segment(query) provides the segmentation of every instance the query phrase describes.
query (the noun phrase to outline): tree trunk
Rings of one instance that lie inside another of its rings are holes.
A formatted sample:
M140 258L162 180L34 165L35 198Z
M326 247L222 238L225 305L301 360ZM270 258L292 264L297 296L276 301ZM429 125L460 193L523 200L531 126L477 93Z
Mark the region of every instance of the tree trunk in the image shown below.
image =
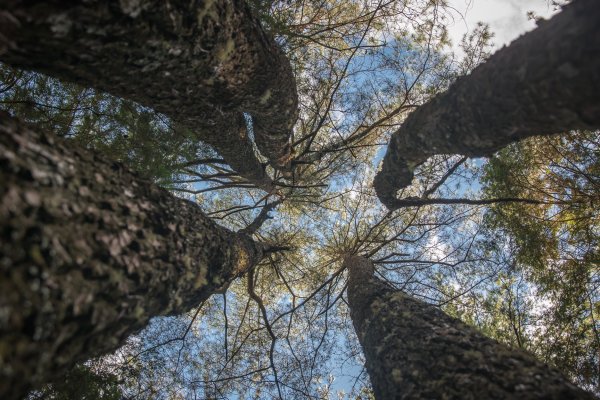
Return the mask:
M396 191L411 184L415 167L434 154L461 154L469 156L488 156L506 145L529 136L559 133L575 129L600 129L600 28L600 2L596 0L575 0L550 21L544 21L536 30L523 36L493 55L467 77L461 78L450 87L447 92L434 98L411 114L398 131L393 134L380 171L376 176L374 186L381 201L390 209L395 209Z
M243 234L236 234L215 224L194 203L178 198L131 173L120 164L108 161L65 140L34 131L2 113L0 120L0 399L17 399L33 386L59 376L75 363L116 349L130 335L143 328L152 316L184 313L257 263L262 258L262 247Z
M511 349L483 335L433 306L411 298L374 277L374 264L365 257L350 256L344 262L349 271L348 296L352 320L366 359L366 366L377 399L510 399L594 399L592 395L576 387L556 370L538 361L529 354L517 349Z
M216 147L238 173L262 187L269 180L252 153L253 160L247 161L247 135L240 138L239 130L229 130L229 125L220 122L240 117L243 111L253 115L255 140L259 150L276 168L289 168L291 130L297 116L297 96L294 76L289 62L272 38L266 34L243 0L220 1L216 0L110 0L46 1L0 0L0 59L16 67L30 69L129 99L162 113L198 134L199 138Z
M242 114L236 113L229 113L212 117L213 125L207 128L200 128L202 133L199 135L206 142L214 146L230 167L249 182L268 192L272 192L275 188L273 182L266 172L264 167L255 155L251 140L247 132L245 120Z

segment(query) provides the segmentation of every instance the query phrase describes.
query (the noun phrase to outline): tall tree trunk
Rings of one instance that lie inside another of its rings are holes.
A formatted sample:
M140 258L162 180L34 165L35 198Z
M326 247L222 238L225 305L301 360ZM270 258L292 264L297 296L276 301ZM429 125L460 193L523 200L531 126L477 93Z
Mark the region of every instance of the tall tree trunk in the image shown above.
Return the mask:
M510 349L483 335L433 306L411 298L375 277L373 263L364 257L350 256L344 262L349 271L348 297L353 323L366 358L366 365L377 400L405 399L593 399L592 395L576 387L556 370L536 360L529 354L517 349Z
M488 61L475 69L469 76L459 79L443 94L436 97L411 114L397 132L393 134L380 171L376 176L374 186L381 201L390 209L396 209L396 191L411 184L414 169L430 156L437 154L461 154L469 156L488 156L506 145L529 136L559 133L575 129L600 129L600 28L600 2L596 0L574 0L562 12L491 56Z
M65 140L34 131L2 113L0 122L0 399L18 399L32 386L58 376L75 363L116 349L131 334L143 328L152 316L184 313L250 268L262 258L262 247L243 234L237 234L214 224L194 203L178 198L131 173L120 164L108 161Z
M258 148L274 167L285 169L289 167L291 129L297 117L297 95L294 77L288 60L272 38L266 34L243 0L132 0L46 1L0 0L0 59L17 67L33 70L108 92L114 95L132 100L166 115L198 134L199 138L216 147L238 173L262 187L270 180L254 157L247 162L247 135L240 138L239 131L220 122L238 118L245 111L253 116L255 140Z
M245 119L242 114L236 113L227 113L222 115L214 115L211 119L211 127L201 128L201 136L205 142L212 144L217 150L230 167L249 182L268 192L272 192L275 188L273 182L266 172L264 167L255 155L251 140L247 132Z

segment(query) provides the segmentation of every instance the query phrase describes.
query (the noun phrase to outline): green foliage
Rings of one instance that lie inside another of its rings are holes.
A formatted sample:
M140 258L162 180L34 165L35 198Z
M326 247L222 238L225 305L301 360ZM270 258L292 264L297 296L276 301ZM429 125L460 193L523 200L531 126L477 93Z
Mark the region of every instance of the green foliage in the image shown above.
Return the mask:
M177 174L181 173L181 165L202 157L202 153L210 154L210 150L194 139L191 133L173 124L162 116L148 109L131 102L89 89L82 88L74 84L66 83L35 73L14 70L6 66L0 65L0 106L12 114L47 131L52 131L59 135L73 140L88 148L94 149L111 159L125 163L132 169L147 178L167 187L173 187Z
M534 138L508 147L497 154L484 168L484 193L489 197L518 197L540 200L543 204L510 203L493 205L485 218L491 239L495 234L501 251L510 252L517 273L536 287L529 291L529 297L535 295L537 303L546 305L535 310L530 306L524 312L524 318L537 318L536 329L528 330L529 342L524 345L543 359L561 368L575 380L584 385L597 388L600 384L599 367L600 341L598 317L600 313L600 295L598 291L600 284L600 215L599 211L600 161L598 157L600 137L598 132L575 132L560 137ZM499 309L496 314L496 328L510 313ZM502 337L499 331L492 334L510 344L514 338ZM492 312L489 304L483 307ZM495 297L492 291L487 299Z
M119 380L117 376L109 372L95 371L84 365L78 365L63 377L55 382L46 386L42 389L30 395L28 400L120 400L124 397L119 386Z
M590 273L597 271L598 253L598 238L600 227L600 216L598 212L600 165L598 158L598 132L586 133L573 133L568 136L531 140L510 146L498 153L486 166L483 179L485 194L489 197L520 197L543 201L538 205L519 203L500 204L492 207L487 219L488 224L513 236L518 250L517 263L531 267L531 274L541 283L551 286L559 284L557 274L568 281L581 275L580 267L584 266Z

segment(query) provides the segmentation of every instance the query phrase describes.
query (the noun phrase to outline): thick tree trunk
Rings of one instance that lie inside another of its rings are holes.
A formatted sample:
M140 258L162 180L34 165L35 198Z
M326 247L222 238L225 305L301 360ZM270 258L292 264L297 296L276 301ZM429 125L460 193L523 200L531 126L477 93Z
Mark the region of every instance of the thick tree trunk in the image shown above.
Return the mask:
M212 116L213 125L202 129L201 137L207 142L211 143L217 150L230 167L249 182L268 192L272 192L275 188L273 182L266 172L264 167L255 155L251 140L247 132L245 120L242 114L236 113L229 113L222 115Z
M523 351L508 348L488 338L433 306L411 298L399 291L392 288L375 277L373 263L366 258L354 256L346 258L345 263L349 271L348 296L352 319L366 358L366 366L377 399L462 399L594 399L592 395L576 387L557 371L538 361Z
M272 38L266 34L243 0L169 0L110 0L46 1L0 0L0 59L17 67L33 70L108 92L114 95L133 100L164 114L198 134L200 139L216 147L237 172L262 187L268 179L262 168L256 170L257 159L246 162L247 136L240 139L239 130L230 131L222 121L239 117L243 111L253 115L255 140L258 148L274 167L286 169L289 165L291 130L297 116L297 97L295 81L289 62Z
M131 173L120 164L107 161L67 141L30 130L5 114L0 114L0 399L16 399L32 386L58 376L74 363L115 349L131 334L143 328L152 316L185 312L250 268L262 258L262 247L243 234L236 234L215 224L193 203L176 197Z
M434 154L461 154L469 156L488 156L506 145L529 136L559 133L575 129L600 129L600 28L600 2L596 0L575 0L556 16L497 52L468 76L458 80L443 94L436 97L412 113L397 132L393 134L380 171L376 176L374 186L381 201L390 209L396 209L396 191L411 184L414 168Z

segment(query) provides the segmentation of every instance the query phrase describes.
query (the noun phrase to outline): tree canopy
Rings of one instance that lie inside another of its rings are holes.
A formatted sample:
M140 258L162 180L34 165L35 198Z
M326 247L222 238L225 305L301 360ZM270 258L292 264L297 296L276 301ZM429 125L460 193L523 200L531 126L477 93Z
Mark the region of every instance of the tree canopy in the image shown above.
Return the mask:
M446 29L453 15L444 1L255 0L226 2L134 1L76 2L60 17L58 3L36 8L23 1L0 2L12 13L0 10L0 60L0 106L39 132L51 132L103 156L98 168L108 170L112 161L123 164L138 176L198 205L204 214L189 211L189 229L180 235L193 244L196 226L217 223L228 247L243 235L259 245L247 258L261 258L247 270L231 272L232 282L211 285L217 294L184 299L192 308L183 315L158 316L113 353L83 362L61 382L29 395L60 399L81 381L92 398L344 398L373 398L362 349L353 328L348 303L348 254L372 259L378 278L392 288L439 308L505 344L524 349L557 368L583 388L600 394L599 188L600 132L573 125L541 120L556 136L525 139L497 152L488 160L469 158L480 154L455 147L416 155L406 185L393 188L394 207L382 206L372 184L391 137L398 137L409 114L458 83L489 57L493 34L483 23L463 38L461 55L452 51ZM167 266L171 257L205 257L175 246L154 257ZM598 41L579 43L583 55L600 63ZM585 91L597 106L598 72ZM43 46L36 45L36 30L55 32ZM48 27L22 15L52 15ZM167 301L175 287L166 284L157 301ZM10 43L11 30L29 33ZM132 324L118 335L130 334L143 326ZM487 156L508 142L486 147ZM228 18L237 29L229 29L218 18ZM76 38L66 46L60 35ZM90 28L104 24L106 30L99 33ZM163 194L154 194L157 202L165 203ZM200 30L207 39L195 42ZM206 257L226 257L215 251ZM190 279L182 277L182 292ZM573 70L560 70L566 78Z

